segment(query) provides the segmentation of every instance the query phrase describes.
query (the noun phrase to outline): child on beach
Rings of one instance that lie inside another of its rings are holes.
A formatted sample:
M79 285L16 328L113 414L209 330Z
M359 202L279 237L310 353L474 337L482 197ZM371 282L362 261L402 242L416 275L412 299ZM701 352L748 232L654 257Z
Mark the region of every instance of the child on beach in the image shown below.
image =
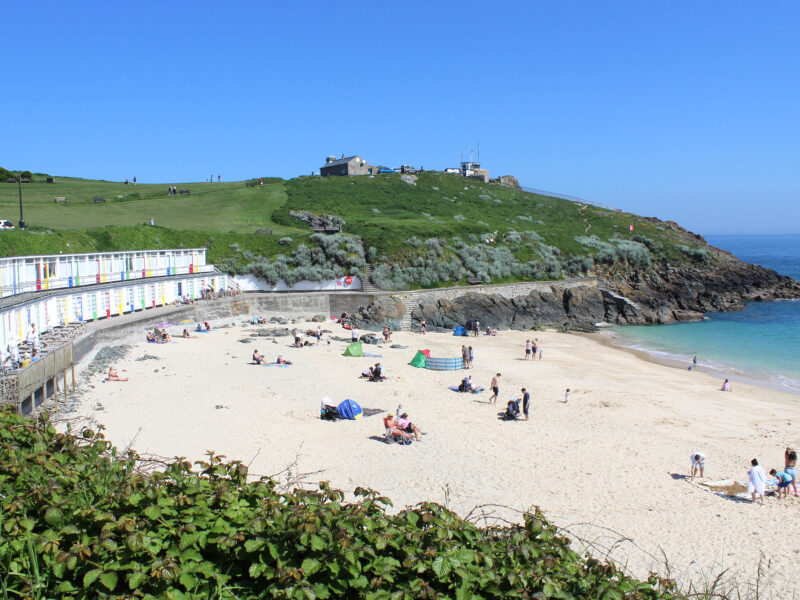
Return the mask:
M109 369L107 377L107 381L118 381L123 382L128 381L128 378L121 378L115 368L112 365Z
M782 494L784 497L788 498L788 487L792 482L792 478L789 474L784 471L778 471L775 469L770 470L770 474L777 479L778 483L777 497L780 498Z
M797 477L796 470L797 454L795 450L789 447L785 448L785 465L784 472L791 476L792 480L791 487L792 485L793 492L796 497L798 497L796 481Z
M691 480L694 481L696 475L700 474L699 475L700 478L703 478L704 474L705 460L706 459L705 455L698 452L693 452L690 454L691 476Z
M758 463L757 459L753 458L751 462L751 468L748 472L748 491L751 495L752 501L756 503L756 498L760 497L760 503L764 505L764 497L766 480L766 476L764 470Z
M569 398L570 390L568 387L565 392L564 403L568 403Z
M721 387L721 391L726 392L732 392L732 388L730 384L728 379L725 379Z

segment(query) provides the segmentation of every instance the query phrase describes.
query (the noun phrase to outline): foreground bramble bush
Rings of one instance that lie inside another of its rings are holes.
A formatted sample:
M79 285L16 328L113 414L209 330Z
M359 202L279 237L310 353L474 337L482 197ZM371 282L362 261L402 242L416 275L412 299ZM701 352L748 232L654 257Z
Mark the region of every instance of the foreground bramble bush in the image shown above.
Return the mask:
M302 599L351 598L408 600L441 598L468 599L509 598L646 599L675 597L673 583L667 580L635 581L605 562L581 558L539 512L526 516L523 526L480 528L438 505L426 502L392 516L384 510L391 502L370 490L357 489L358 503L344 504L342 493L321 483L319 491L280 492L272 479L247 483L247 468L238 461L227 463L213 454L194 471L188 463L179 460L153 475L139 474L135 455L122 456L98 433L86 430L79 436L58 433L45 419L36 422L4 410L0 415L0 593L3 598L173 598Z

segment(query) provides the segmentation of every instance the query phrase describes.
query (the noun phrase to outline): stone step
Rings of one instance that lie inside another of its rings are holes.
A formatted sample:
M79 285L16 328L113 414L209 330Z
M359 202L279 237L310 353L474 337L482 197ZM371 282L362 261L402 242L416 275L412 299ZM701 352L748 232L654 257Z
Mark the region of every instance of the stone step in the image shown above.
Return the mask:
M413 322L411 314L414 308L418 305L419 295L417 294L408 294L400 297L400 299L405 308L405 312L401 321L401 330L406 331L411 331Z
M381 291L378 287L373 284L372 279L372 266L368 263L365 267L365 275L362 281L362 291L370 293L380 292Z

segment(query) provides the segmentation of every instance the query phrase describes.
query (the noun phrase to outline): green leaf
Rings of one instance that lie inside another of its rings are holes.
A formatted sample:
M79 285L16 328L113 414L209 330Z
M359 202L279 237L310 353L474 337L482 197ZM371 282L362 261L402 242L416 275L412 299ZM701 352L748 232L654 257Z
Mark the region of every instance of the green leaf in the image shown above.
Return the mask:
M156 506L151 505L144 509L144 514L149 518L153 520L157 520L161 515L161 510Z
M315 534L311 535L311 546L312 550L317 551L324 549L327 545L323 538Z
M302 563L301 567L305 575L309 576L316 572L320 569L321 564L318 560L311 558L306 558Z
M146 575L145 572L139 571L135 571L127 575L127 581L130 589L134 590L140 586Z
M118 580L118 574L113 571L105 571L99 578L100 582L110 591L114 590L117 584Z
M432 564L432 568L436 574L439 579L445 578L450 572L452 568L452 564L448 558L441 556L437 556L434 560Z
M318 598L324 600L330 597L330 593L329 589L327 585L320 583L316 583L313 587L314 592Z
M245 550L248 552L254 552L259 550L266 545L266 539L259 537L255 537L257 538L247 540L245 543Z
M83 581L83 587L88 588L92 586L92 585L102 573L102 569L93 569L88 571L84 574Z
M195 561L199 562L203 560L202 555L196 550L192 548L188 548L181 553L180 558L182 562L187 561Z
M193 589L196 585L198 580L195 576L187 572L183 572L179 577L179 582L189 591Z

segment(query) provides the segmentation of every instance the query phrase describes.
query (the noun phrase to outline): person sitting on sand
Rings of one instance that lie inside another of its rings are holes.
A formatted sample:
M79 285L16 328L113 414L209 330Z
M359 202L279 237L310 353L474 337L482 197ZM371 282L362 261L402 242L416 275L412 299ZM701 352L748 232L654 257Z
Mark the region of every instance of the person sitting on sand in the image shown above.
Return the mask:
M162 343L169 343L173 342L171 337L166 330L162 330L161 339Z
M425 435L426 433L420 429L413 423L409 419L407 413L404 412L400 417L396 419L397 425L400 429L406 432L414 435L415 440L419 441L421 435Z
M204 330L203 325L199 322L198 321L196 328L196 332L203 332Z
M752 501L756 503L756 497L760 498L760 503L763 504L765 491L766 477L764 470L758 463L757 459L751 459L751 468L748 472L748 491L751 495Z
M388 326L384 327L383 332L384 342L391 342L391 338L392 332Z
M473 392L474 390L472 379L471 375L464 378L459 386L459 392Z
M375 369L371 366L361 372L360 378L371 379L373 376L374 370Z
M377 362L372 371L372 377L369 381L380 382L387 378L383 374L383 369L381 363Z
M262 365L266 363L266 360L263 355L260 354L256 348L253 353L252 358L253 362L259 365Z
M190 335L190 334L186 328L183 331L182 336L180 337L187 338L196 338L196 336L194 336Z
M390 436L399 436L405 439L409 439L413 436L399 428L398 423L394 415L390 415L384 418L383 421L385 428L390 431Z
M788 488L792 482L792 478L789 474L784 471L777 471L776 469L772 469L769 474L777 479L778 484L777 497L780 498L782 494L784 497L788 498Z
M210 331L211 329L211 327L208 321L204 321L205 332L206 331Z
M691 480L693 481L698 473L700 478L704 478L704 474L705 460L706 458L704 454L697 452L693 452L690 454Z
M797 454L795 450L789 447L787 447L785 451L785 465L784 472L790 475L792 479L792 487L794 495L797 497L798 495L796 482L797 478L796 470Z
M277 358L275 364L282 365L290 365L293 363L292 362L285 359L280 355L279 354Z
M726 392L732 392L732 387L728 379L725 379L721 387L721 391Z
M118 373L113 366L110 366L107 377L107 381L122 381L120 382L128 381L128 378L121 378Z

